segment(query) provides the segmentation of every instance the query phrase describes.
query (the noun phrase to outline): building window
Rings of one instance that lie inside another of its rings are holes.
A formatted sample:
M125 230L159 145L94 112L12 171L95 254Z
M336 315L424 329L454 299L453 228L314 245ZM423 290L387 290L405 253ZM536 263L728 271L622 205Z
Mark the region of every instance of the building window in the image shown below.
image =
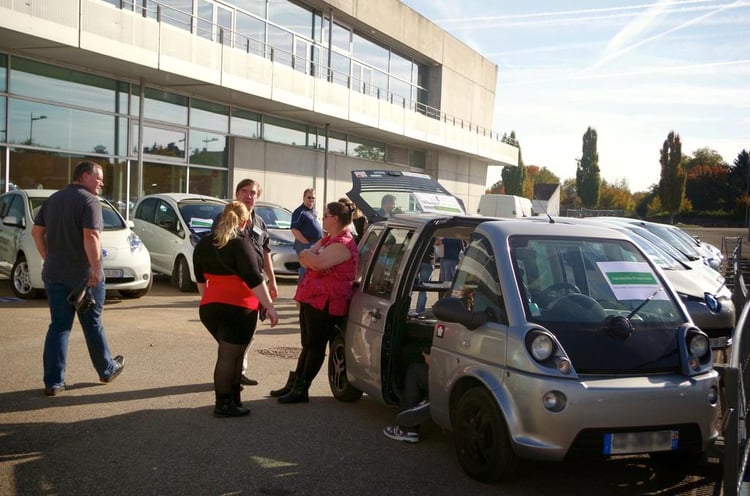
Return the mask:
M229 126L229 109L227 106L197 99L192 99L191 103L190 120L190 126L194 127L207 129L223 133L227 133Z
M197 164L208 165L225 168L228 168L228 138L224 135L208 133L203 131L191 130L189 134L189 150L190 148L189 161L192 164Z
M347 155L354 157L383 162L385 159L385 144L367 140L363 138L355 137L350 135L348 140Z
M224 170L194 167L190 167L188 171L189 179L189 193L210 196L220 198L227 198L228 171Z
M0 92L7 92L7 56L3 54L0 54Z
M261 135L261 116L257 113L233 108L230 125L230 134L257 139L259 139Z
M182 125L188 125L188 97L181 95L151 88L146 88L145 92L144 113L144 118L154 120Z
M184 130L177 130L153 127L149 126L144 126L143 131L143 153L146 155L155 155L165 157L171 157L185 159L186 139L186 134Z
M300 124L272 117L264 117L263 122L263 140L303 147L316 145L310 143L308 137L307 126Z

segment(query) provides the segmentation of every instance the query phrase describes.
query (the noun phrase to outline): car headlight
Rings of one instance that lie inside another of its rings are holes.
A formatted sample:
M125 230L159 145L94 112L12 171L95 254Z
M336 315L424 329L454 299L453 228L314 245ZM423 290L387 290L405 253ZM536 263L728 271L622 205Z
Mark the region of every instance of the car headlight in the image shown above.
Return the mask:
M128 239L131 253L135 253L143 248L143 244L141 240L136 233L132 232L129 234Z
M718 313L721 309L721 304L716 296L710 293L706 292L704 295L704 300L709 310L714 313Z
M690 355L699 358L704 356L709 350L709 340L705 335L701 334L695 334L689 337L688 346Z
M541 333L537 333L531 341L529 348L530 351L535 360L542 362L550 358L555 348L554 342L552 340L547 334Z

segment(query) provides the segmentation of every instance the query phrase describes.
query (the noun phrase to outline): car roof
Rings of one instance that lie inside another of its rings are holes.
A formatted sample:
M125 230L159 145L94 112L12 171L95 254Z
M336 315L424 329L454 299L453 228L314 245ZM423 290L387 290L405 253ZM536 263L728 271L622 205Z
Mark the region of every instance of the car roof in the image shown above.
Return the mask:
M228 202L220 198L197 194L179 193L155 193L153 194L145 195L138 200L140 202L148 198L170 199L176 202L180 202L189 200L202 201L215 201L224 204Z
M381 170L355 170L351 172L352 180L352 189L346 194L371 223L385 218L377 212L381 206L379 202L385 194L404 194L409 196L409 203L414 206L415 211L423 213L442 213L464 215L466 211L462 200L451 193L428 174L407 171Z

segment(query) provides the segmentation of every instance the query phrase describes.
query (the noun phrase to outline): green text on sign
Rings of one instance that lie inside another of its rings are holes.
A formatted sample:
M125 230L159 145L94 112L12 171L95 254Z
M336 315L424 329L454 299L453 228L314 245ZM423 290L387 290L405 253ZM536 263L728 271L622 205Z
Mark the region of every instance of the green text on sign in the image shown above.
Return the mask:
M648 272L608 272L607 277L612 285L653 285L657 284L656 280L653 274Z

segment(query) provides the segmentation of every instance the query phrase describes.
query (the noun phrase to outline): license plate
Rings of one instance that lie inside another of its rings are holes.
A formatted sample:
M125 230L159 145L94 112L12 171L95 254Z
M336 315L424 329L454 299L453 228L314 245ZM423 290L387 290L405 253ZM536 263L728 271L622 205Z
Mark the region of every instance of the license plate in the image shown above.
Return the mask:
M675 430L666 430L662 431L636 432L610 433L604 435L603 451L604 455L626 454L677 450L679 445L679 431Z
M123 274L123 270L121 269L104 269L104 272L105 278L122 278Z

